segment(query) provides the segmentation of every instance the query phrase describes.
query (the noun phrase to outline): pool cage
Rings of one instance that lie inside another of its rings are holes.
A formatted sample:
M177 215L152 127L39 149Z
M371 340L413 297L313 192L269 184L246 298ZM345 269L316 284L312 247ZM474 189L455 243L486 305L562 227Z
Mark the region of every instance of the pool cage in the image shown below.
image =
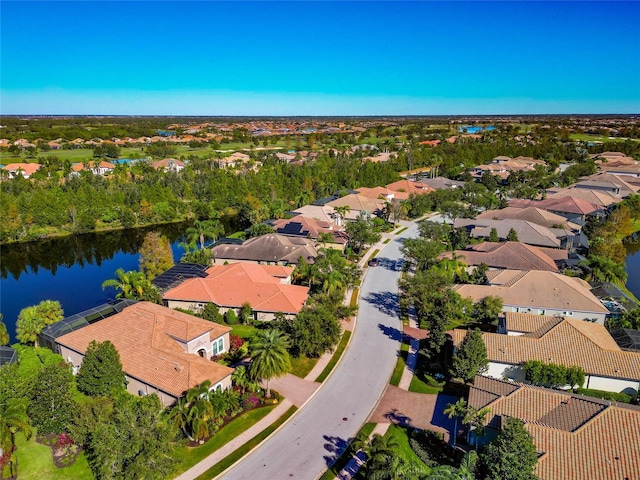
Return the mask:
M122 311L125 308L138 302L137 301L128 299L117 299L65 318L55 324L45 327L39 335L38 340L40 345L48 348L56 353L60 354L56 339L66 334L74 331L102 320Z

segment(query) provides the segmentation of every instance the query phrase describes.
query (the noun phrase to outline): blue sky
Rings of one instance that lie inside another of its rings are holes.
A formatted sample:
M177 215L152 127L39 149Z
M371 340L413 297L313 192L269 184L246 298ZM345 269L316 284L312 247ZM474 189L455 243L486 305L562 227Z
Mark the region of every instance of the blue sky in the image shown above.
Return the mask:
M297 115L402 115L552 113L640 113L640 2L236 2L15 2L1 1L0 114Z

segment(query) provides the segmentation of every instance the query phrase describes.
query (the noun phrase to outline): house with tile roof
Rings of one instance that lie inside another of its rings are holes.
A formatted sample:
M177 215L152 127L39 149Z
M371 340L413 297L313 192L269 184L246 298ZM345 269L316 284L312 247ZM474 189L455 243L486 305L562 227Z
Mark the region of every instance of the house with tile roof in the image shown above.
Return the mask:
M23 178L27 179L40 169L43 165L36 163L11 163L1 168L8 172L8 178L15 178L21 175Z
M582 238L579 233L575 233L569 230L556 228L549 228L524 220L505 219L499 220L480 218L474 219L455 219L454 224L454 228L466 228L470 236L474 238L488 238L491 234L491 230L495 228L500 239L506 240L512 228L515 231L519 241L531 245L540 247L557 248L568 250L580 245Z
M488 210L476 216L477 219L485 219L502 220L507 219L522 220L526 221L549 228L561 228L573 231L579 231L582 226L569 222L566 218L544 209L533 206L527 206L522 208L518 208L513 206L510 206L505 208L497 210Z
M214 265L229 263L244 262L271 265L296 265L301 258L307 263L313 263L318 254L313 240L296 236L290 236L274 233L251 238L239 245L235 243L228 244L220 243L211 248L214 259Z
M363 213L367 215L376 215L380 213L384 210L386 200L382 200L378 198L371 198L357 193L355 194L350 194L329 202L325 205L334 209L337 207L349 207L350 210L345 214L345 220L350 221L354 221Z
M601 190L586 188L576 188L574 185L569 187L548 189L547 192L547 199L554 199L569 196L581 199L592 204L594 204L606 209L622 201L622 199L611 192Z
M428 194L436 190L435 189L422 182L417 182L405 179L403 179L386 185L386 188L391 191L395 192L394 198L401 200L407 200L411 194L417 195L424 194Z
M539 457L535 473L542 480L609 480L614 479L631 480L640 478L640 442L635 441L640 435L640 408L543 388L478 376L470 390L468 404L475 409L489 408L489 413L486 433L482 440L486 442L497 434L505 420L510 417L520 419L533 438Z
M499 156L494 158L490 164L479 165L471 169L470 173L475 178L481 178L484 172L488 172L495 176L497 176L504 180L506 180L512 172L519 171L530 171L534 170L536 166L545 166L545 161L534 159L530 157L523 157L521 156L513 158L506 156Z
M469 245L467 249L443 253L438 258L457 258L469 267L476 267L482 264L486 265L491 269L540 270L558 272L557 261L561 262L563 259L553 258L545 252L556 249L542 249L519 242L508 242L485 242ZM555 250L563 255L565 261L567 258L567 250Z
M71 363L77 373L91 341L103 342L108 340L113 343L119 354L127 380L127 390L133 395L158 394L163 406L172 405L189 389L209 379L213 389L230 387L233 369L211 361L210 357L227 351L229 347L229 333L231 328L148 302L139 302L124 308L121 312L57 338L56 342L64 359Z
M264 321L273 319L276 313L282 313L289 317L293 317L298 314L308 300L309 287L290 285L290 276L295 268L278 265L260 265L249 263L233 263L233 264L213 266L206 271L207 275L203 278L197 277L187 279L177 286L166 291L163 295L163 299L169 308L184 308L199 312L208 303L212 303L219 307L223 313L231 309L239 312L245 303L251 305L255 319Z
M154 162L150 165L157 170L162 169L165 171L169 171L177 173L183 170L185 166L184 162L180 160L173 158L166 158L161 160Z
M459 181L451 180L445 177L438 176L433 178L425 178L421 179L420 183L427 185L427 186L436 190L445 189L450 189L461 188L464 186L464 182Z
M479 301L488 296L497 296L503 299L503 312L521 312L555 316L565 316L583 320L589 320L602 324L610 312L590 290L590 285L583 280L576 277L570 277L550 271L496 270L490 270L487 274L489 285L482 285L460 284L453 287L461 296L471 298L474 303Z
M333 225L342 226L343 223L341 217L336 213L332 207L325 205L315 205L306 205L289 212L294 215L299 215L310 218Z
M585 383L580 387L615 392L622 392L634 395L640 387L640 353L622 350L603 325L570 318L540 315L538 319L509 318L500 321L500 331L508 333L483 333L482 337L486 347L489 367L485 375L495 378L507 378L518 381L525 381L525 374L520 365L529 360L536 360L547 363L581 367L585 373ZM456 329L451 334L455 348L461 343L467 331ZM515 328L533 330L509 335L509 326Z
M96 175L105 175L111 173L115 169L115 165L109 162L103 161L89 161L86 167L84 163L74 163L71 168L72 174L77 174L81 171L88 171Z
M272 222L276 233L289 236L308 238L318 241L321 234L326 234L330 235L332 239L327 246L343 249L348 242L349 238L342 228L328 222L319 220L301 215L288 219L279 219Z
M582 198L570 194L563 196L552 196L540 201L521 199L513 199L509 201L509 206L518 208L535 207L549 211L565 218L570 222L582 225L590 218L604 218L607 212L606 208L599 204L594 204Z
M228 167L235 168L243 165L251 160L251 158L249 155L239 152L235 152L230 155L226 157L222 158L218 160L218 165L220 168L224 168Z

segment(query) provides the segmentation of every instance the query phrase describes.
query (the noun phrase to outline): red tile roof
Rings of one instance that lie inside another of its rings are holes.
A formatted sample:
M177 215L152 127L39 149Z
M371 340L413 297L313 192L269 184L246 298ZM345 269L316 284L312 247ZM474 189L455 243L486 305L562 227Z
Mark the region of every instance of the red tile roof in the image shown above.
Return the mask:
M203 302L210 302L222 307L241 308L243 304L249 303L255 311L266 312L296 314L302 309L308 297L308 287L290 285L281 283L282 279L290 276L294 268L274 265L270 266L241 262L228 265L214 266L207 270L208 276L204 278L194 278L188 279L176 287L167 291L162 297L166 300Z

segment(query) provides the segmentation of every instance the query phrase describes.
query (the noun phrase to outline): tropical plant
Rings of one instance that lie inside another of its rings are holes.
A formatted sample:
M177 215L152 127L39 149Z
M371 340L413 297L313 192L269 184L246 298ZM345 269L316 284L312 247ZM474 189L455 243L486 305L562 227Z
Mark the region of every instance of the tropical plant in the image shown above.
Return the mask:
M250 353L252 360L250 369L251 375L254 379L262 379L266 381L267 387L267 398L271 398L270 384L270 380L284 375L291 369L291 365L288 350L290 343L287 335L276 329L257 331L257 334L250 340Z
M44 327L60 321L64 315L59 302L50 300L46 300L35 306L23 308L20 312L16 324L16 334L17 338L21 343L32 344L37 348L38 346L38 336Z
M26 401L15 399L9 399L5 402L0 403L0 446L3 452L0 456L5 455L11 455L15 446L15 434L18 432L23 432L28 441L32 434L31 426L27 412L27 408Z
M456 443L458 431L458 419L463 418L466 414L467 408L467 404L464 398L460 398L458 401L452 404L448 404L444 412L450 420L452 417L454 420L453 445L457 444Z
M221 223L217 220L206 220L204 221L196 220L193 225L186 230L187 238L189 241L194 243L198 241L201 249L205 249L205 240L210 239L214 241L224 234L224 229Z
M462 421L463 424L469 426L469 435L470 437L472 430L474 434L474 444L476 449L477 449L479 438L484 436L486 425L486 418L491 411L489 408L476 409L476 408L469 406L465 415Z
M5 324L2 320L4 315L0 314L0 346L4 346L9 344L10 340L10 338Z
M625 283L627 279L627 273L624 264L618 263L610 258L596 255L589 255L586 261L581 262L580 265L587 267L588 271L586 278L588 281L601 282L609 282L621 284Z
M160 292L142 272L134 271L125 272L122 268L118 268L115 273L118 279L109 279L104 281L102 285L103 290L107 287L114 287L118 292L115 298L124 298L136 300L149 301L157 303L161 302Z

